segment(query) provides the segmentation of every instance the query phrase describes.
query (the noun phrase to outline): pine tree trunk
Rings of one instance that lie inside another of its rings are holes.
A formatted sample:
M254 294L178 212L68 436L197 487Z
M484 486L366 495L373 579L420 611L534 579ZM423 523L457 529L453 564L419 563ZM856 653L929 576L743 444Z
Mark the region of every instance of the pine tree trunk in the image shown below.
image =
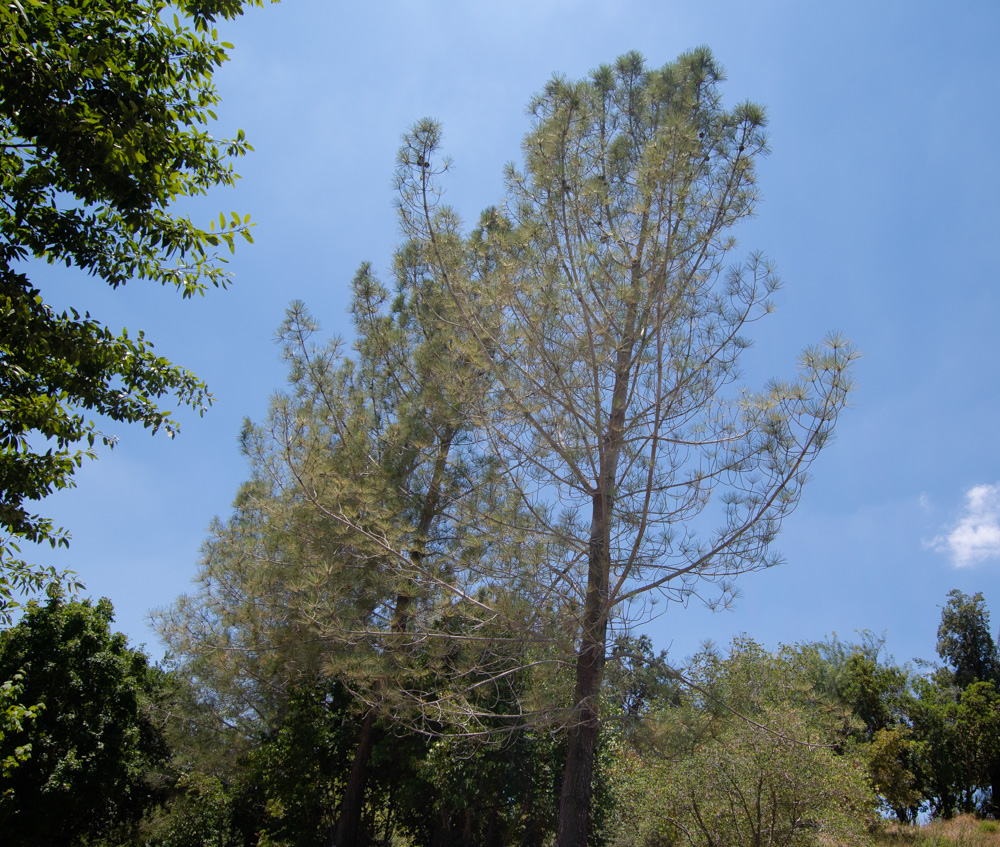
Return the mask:
M593 496L591 529L588 550L588 583L583 616L581 644L577 658L574 706L561 792L557 841L558 847L586 847L588 839L595 753L599 722L597 703L602 687L606 649L611 568L611 528L614 512L614 496L618 465L624 438L627 393L631 372L632 349L635 343L635 303L629 309L626 325L627 344L619 351L608 426L600 454L600 473Z
M367 765L371 755L375 731L374 712L369 710L362 725L353 763L341 802L341 810L334 836L333 847L353 847L357 843L364 802L364 792L367 775Z
M606 486L601 486L594 498L589 557L588 587L585 604L581 645L577 658L574 706L561 792L557 841L558 847L586 847L588 838L595 752L599 720L596 706L603 680L607 632L607 607L610 572L609 505ZM612 455L611 470L617 462Z
M599 720L592 703L599 693L603 668L603 644L597 661L596 645L592 644L582 649L578 661L575 700L579 704L569 733L567 756L560 800L557 847L586 847L589 829L594 761Z

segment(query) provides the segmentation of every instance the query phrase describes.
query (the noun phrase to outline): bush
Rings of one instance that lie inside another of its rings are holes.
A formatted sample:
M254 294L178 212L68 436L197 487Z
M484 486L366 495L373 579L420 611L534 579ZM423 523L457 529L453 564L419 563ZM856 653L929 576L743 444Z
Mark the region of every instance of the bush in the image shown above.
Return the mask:
M660 750L665 756L657 762L647 752L645 765L637 770L640 787L636 813L628 832L619 834L618 843L656 847L689 847L771 845L775 847L804 847L822 844L871 845L869 826L874 822L876 801L868 783L863 759L844 740L844 716L816 696L797 670L791 653L770 654L751 641L738 641L725 661L710 653L698 658L691 691L682 707L667 710L660 718Z

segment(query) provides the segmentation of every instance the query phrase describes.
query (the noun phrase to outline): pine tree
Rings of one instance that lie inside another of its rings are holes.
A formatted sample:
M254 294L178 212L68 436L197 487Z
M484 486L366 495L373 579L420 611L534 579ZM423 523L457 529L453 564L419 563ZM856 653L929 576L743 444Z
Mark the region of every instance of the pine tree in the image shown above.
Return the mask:
M299 672L318 669L347 685L361 707L357 748L341 799L335 844L354 843L358 836L368 761L381 721L397 721L425 732L441 732L450 721L476 720L466 700L468 683L459 680L451 694L446 676L457 667L455 626L481 626L468 612L477 606L484 564L491 558L462 516L466 501L497 496L489 484L489 466L470 439L469 395L482 389L482 378L453 353L458 347L441 276L472 274L475 262L451 212L443 207L435 215L435 245L408 238L394 257L395 292L386 288L366 262L353 279L352 314L356 335L352 351L339 338L317 345L318 326L301 303L292 303L279 334L289 369L289 391L275 395L265 422L245 425L241 443L253 470L228 523L217 522L206 548L199 595L183 599L160 617L160 627L175 651L203 681L219 680L232 699L228 710L235 715L275 713L273 695L285 699ZM433 716L424 708L432 699L439 704ZM261 697L259 709L242 698ZM206 674L206 660L217 666Z
M462 355L489 376L492 386L476 412L481 438L495 452L509 487L519 493L526 533L559 554L529 569L536 606L555 598L565 622L563 647L576 672L557 841L563 847L587 843L595 744L609 630L647 617L653 596L682 601L716 589L722 602L731 593L733 576L778 563L771 547L783 520L797 504L809 465L826 443L850 389L848 369L855 354L836 336L802 355L800 377L753 391L737 386L748 326L768 313L778 282L771 264L758 253L734 264L732 227L753 212L757 197L754 162L767 152L764 111L750 102L724 110L717 87L723 72L704 47L654 71L636 54L627 54L579 83L555 77L531 105L532 128L524 140L524 170L508 169L508 199L487 239L495 256L488 281L445 279L466 345ZM403 202L415 222L423 215L424 239L434 242L435 167L440 130L424 122L408 137L409 163Z

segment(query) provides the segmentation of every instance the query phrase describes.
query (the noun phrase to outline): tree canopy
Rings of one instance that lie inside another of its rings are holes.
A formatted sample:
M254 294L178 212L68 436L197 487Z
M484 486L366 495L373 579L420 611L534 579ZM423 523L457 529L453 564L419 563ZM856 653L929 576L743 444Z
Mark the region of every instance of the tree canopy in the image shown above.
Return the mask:
M762 255L735 260L733 228L755 210L755 160L767 152L764 110L752 104L722 106L719 66L705 48L655 70L633 53L577 82L554 78L532 104L523 170L508 171L506 202L486 210L470 234L441 197L447 164L437 123L421 120L404 138L397 162L398 205L404 241L396 252L394 298L365 263L354 279L355 344L313 345L314 324L296 303L283 330L292 388L276 398L265 423L245 426L242 442L254 468L231 524L219 524L207 552L202 594L163 619L176 645L198 660L249 647L245 663L258 663L258 647L304 623L320 637L326 668L368 707L401 730L502 741L534 724L564 739L558 843L585 844L591 826L608 647L649 614L648 596L684 601L696 594L726 601L736 575L777 563L772 542L799 499L809 465L827 443L851 389L852 347L837 337L803 353L799 378L773 381L757 390L740 385L739 363L752 325L768 314L778 278ZM359 741L356 762L361 786L369 748ZM209 637L203 650L188 637L200 630Z
M949 592L948 599L942 610L941 620L937 634L937 652L952 671L955 685L963 689L977 681L991 681L1000 683L1000 655L990 629L990 617L981 591L969 596L956 589Z
M874 804L860 749L843 744L851 722L842 704L826 698L809 680L809 666L795 649L785 647L772 654L746 637L733 642L727 657L712 649L697 655L685 673L689 687L676 704L649 717L657 743L633 769L635 801L625 813L631 824L619 842L631 845L762 845L871 844L868 827L874 821Z
M250 239L250 217L233 213L203 226L171 208L178 202L235 182L232 160L251 149L241 130L231 139L214 139L207 131L219 98L212 84L213 73L227 58L228 43L220 41L212 22L237 15L263 0L188 0L172 5L156 0L18 0L0 5L0 587L1 612L6 615L13 590L36 587L55 576L25 561L18 540L66 545L68 536L30 506L53 491L71 486L74 471L99 441L111 447L115 438L96 429L95 415L173 433L177 424L158 403L167 396L202 412L212 398L197 376L155 354L141 331L115 333L83 310L55 311L30 279L31 259L76 268L115 288L137 279L175 287L186 297L226 283L224 252L232 251L238 238Z
M656 70L633 52L577 81L554 77L530 105L532 125L523 142L524 168L507 170L507 203L494 213L505 223L482 232L495 257L485 286L474 277L443 275L463 337L463 355L492 381L474 414L484 448L496 454L506 484L520 496L526 536L538 539L546 558L529 568L535 605L558 604L565 624L560 650L576 672L557 842L563 847L585 843L604 664L611 627L628 627L649 614L649 594L676 600L714 592L724 602L737 575L777 563L772 545L784 519L797 505L810 463L827 443L851 388L852 347L836 335L802 354L798 379L772 381L759 390L739 385L741 354L750 346L749 327L770 312L778 282L772 264L758 253L735 260L733 227L754 212L757 197L755 161L767 152L765 110L750 102L724 108L719 88L723 73L708 48L699 48ZM440 128L424 121L407 136L400 158L401 208L411 228L432 245L438 239ZM482 513L480 525L505 531Z
M34 714L5 729L0 737L0 761L20 760L0 774L0 823L7 839L22 845L78 844L84 836L101 836L138 821L154 797L147 770L166 756L167 749L148 709L159 678L143 653L129 647L124 634L111 632L113 608L109 600L68 602L56 597L43 606L31 601L18 624L0 633L0 679L17 681L18 696Z

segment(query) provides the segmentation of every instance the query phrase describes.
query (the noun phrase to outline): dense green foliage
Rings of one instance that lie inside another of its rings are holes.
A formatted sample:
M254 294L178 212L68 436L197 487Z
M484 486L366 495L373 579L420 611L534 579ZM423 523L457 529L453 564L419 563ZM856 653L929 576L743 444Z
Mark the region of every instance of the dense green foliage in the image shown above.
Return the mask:
M851 709L861 723L851 736L864 750L871 781L880 798L884 810L902 821L915 821L921 812L941 819L968 812L996 818L998 811L996 798L1000 789L1000 698L996 685L997 650L989 626L989 615L981 593L970 597L956 590L949 593L937 632L939 656L946 663L920 675L881 657L881 642L867 634L860 644L849 645L835 639L810 647L812 674L822 690Z
M89 821L88 837L101 836L101 844L164 847L287 845L310 847L335 843L483 847L550 844L556 833L567 738L555 722L519 729L502 720L503 732L474 736L445 720L434 733L416 732L391 711L377 713L345 683L356 679L338 659L319 671L314 644L286 642L278 652L284 659L252 679L242 700L225 693L238 682L218 663L179 662L170 676L149 670L143 654L126 649L122 636L109 636L110 604L53 602L30 606L24 621L0 638L0 670L8 679L5 698L35 705L6 710L0 738L2 822L25 844L72 843L84 834L66 822ZM784 845L866 844L877 838L879 808L909 823L921 811L941 819L965 812L994 817L992 772L1000 758L1000 699L992 681L974 680L962 690L954 685L954 665L921 676L883 656L881 641L865 633L859 642L829 641L768 651L745 637L725 652L710 648L677 668L645 638L619 638L609 654L596 759L590 844L622 847L769 844ZM570 678L539 665L505 690L509 708L566 700ZM367 728L371 730L357 830L349 842L335 841L348 787ZM399 678L419 671L421 650L412 650ZM252 669L243 652L215 649L243 668ZM69 817L44 814L53 802L77 812ZM171 749L169 763L157 726L163 720ZM969 598L954 593L942 619ZM978 624L986 619L985 603L977 598ZM250 709L233 723L235 704Z
M657 743L633 764L634 794L627 814L631 824L618 834L618 844L754 847L758 845L811 845L822 842L861 845L869 843L868 829L874 818L874 805L859 749L845 741L851 722L845 722L845 712L813 686L799 652L787 649L771 655L750 640L741 640L724 657L712 651L696 656L686 675L686 690L678 703L651 716Z
M250 150L241 132L232 140L215 140L206 131L219 97L212 86L212 74L227 56L211 23L217 18L241 14L245 5L259 5L262 0L183 0L171 7L160 0L25 0L0 3L0 454L0 614L6 616L13 592L37 587L57 576L23 560L17 540L65 544L68 536L47 519L31 512L31 505L56 489L71 487L73 473L99 440L110 447L114 438L97 430L93 414L172 433L177 425L157 403L167 396L201 411L211 401L205 385L191 373L156 355L141 332L113 332L86 313L54 310L28 276L32 259L74 267L115 287L137 279L177 287L185 297L226 281L220 248L233 249L237 237L249 238L249 217L235 214L205 228L170 208L177 202L235 182L231 160Z
M947 604L942 608L942 618L938 630L937 653L947 664L953 676L953 685L963 689L976 681L991 681L1000 682L1000 655L989 628L990 622L983 595L978 593L970 597L957 590L949 592Z
M989 616L982 594L968 596L956 590L949 593L938 631L938 652L945 666L914 682L915 697L910 714L913 737L919 748L923 798L931 814L947 818L958 812L976 812L996 817L1000 812L1000 703L997 648L989 628Z
M137 822L156 797L148 773L168 752L149 710L160 679L142 652L129 648L124 635L110 631L113 616L111 602L68 602L55 598L43 606L31 602L18 624L0 633L0 679L12 680L19 700L30 705L30 714L11 715L9 709L0 736L0 760L5 764L0 779L0 826L7 841L21 845L73 845L92 837L110 835Z

